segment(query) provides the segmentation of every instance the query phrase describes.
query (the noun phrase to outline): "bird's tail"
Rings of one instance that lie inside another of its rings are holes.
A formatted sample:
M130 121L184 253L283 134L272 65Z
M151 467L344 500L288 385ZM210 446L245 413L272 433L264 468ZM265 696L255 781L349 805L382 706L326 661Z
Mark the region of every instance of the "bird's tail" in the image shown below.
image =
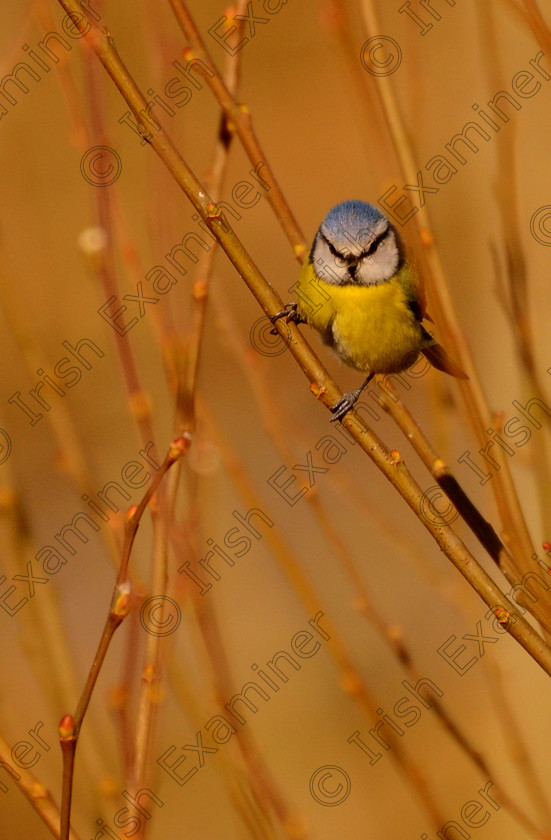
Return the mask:
M450 358L442 346L438 343L434 343L429 346L422 349L422 352L432 365L439 370L457 378L465 380L469 378L465 372Z

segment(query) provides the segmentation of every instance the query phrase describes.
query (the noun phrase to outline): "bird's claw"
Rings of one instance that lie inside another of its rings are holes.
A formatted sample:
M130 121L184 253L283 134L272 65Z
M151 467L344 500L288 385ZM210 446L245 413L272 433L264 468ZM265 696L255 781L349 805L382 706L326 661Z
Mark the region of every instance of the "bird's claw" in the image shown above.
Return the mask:
M304 323L304 318L297 312L297 302L285 304L285 307L273 316L270 319L273 324L281 318L286 317L287 323L292 322L296 324ZM279 331L274 327L270 332L270 334L277 335Z
M331 408L332 416L330 422L340 421L354 406L358 398L358 392L351 392L342 396L335 405Z

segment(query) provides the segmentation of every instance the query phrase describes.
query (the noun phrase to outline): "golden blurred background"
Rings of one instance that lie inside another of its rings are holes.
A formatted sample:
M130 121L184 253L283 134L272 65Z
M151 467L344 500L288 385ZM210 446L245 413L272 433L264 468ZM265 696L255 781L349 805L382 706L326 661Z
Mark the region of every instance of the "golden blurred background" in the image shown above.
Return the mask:
M59 805L61 797L60 717L76 708L104 626L122 545L125 510L139 501L173 438L176 401L174 347L186 349L205 282L209 283L196 393L196 424L188 454L164 481L171 493L179 479L168 551L167 616L156 611L160 543L145 512L130 561L135 589L134 609L114 638L93 695L77 749L72 824L78 838L330 838L551 837L551 804L544 784L550 767L548 677L511 637L496 631L484 603L452 566L397 493L315 399L289 352L266 329L263 313L224 254L218 249L209 279L203 275L205 248L192 237L178 267L167 258L191 231L211 243L187 199L158 158L131 127L128 105L55 0L36 0L2 5L0 97L1 352L3 360L0 454L2 515L0 733L13 757L0 775L0 839L47 838L51 833L16 784L17 768L31 771ZM237 12L211 0L188 7L221 74L241 66L236 100L247 104L261 147L309 243L330 206L353 197L388 207L402 194L418 206L423 196L405 187L376 85L389 84L425 187L424 198L453 304L497 431L534 397L549 405L551 192L549 161L551 38L533 0L399 2L251 0L239 50L228 26ZM221 111L203 78L186 76L188 46L167 3L91 1L85 5L93 25L106 26L122 59L182 155L202 182L211 182ZM498 470L482 457L458 383L433 370L421 379L405 376L396 391L484 516L508 544L513 537L495 502L496 479L509 471L536 553L545 560L549 531L548 418L540 403L525 446L513 448ZM287 303L299 271L294 253L237 138L232 139L220 196L235 212L226 216L263 274ZM436 483L391 418L380 408L368 421L390 450L397 450L424 491ZM344 367L305 326L304 333L343 391L357 387L360 375ZM110 484L83 542L69 533L64 552L55 537ZM141 820L118 825L135 777L137 744L143 750ZM459 518L452 526L505 592L511 587ZM223 707L252 680L263 689L247 695L258 710L238 706L246 722L238 724ZM462 164L445 146L473 120L488 136L474 130ZM415 253L425 247L415 222L396 223ZM425 686L421 700L396 644L401 641ZM446 183L432 177L437 154L456 164ZM148 646L159 637L157 681L148 669ZM455 738L435 711L436 699L459 729ZM467 452L490 479L484 482L464 458ZM502 90L501 117L487 105ZM381 622L369 621L368 595ZM478 646L477 625L490 640Z

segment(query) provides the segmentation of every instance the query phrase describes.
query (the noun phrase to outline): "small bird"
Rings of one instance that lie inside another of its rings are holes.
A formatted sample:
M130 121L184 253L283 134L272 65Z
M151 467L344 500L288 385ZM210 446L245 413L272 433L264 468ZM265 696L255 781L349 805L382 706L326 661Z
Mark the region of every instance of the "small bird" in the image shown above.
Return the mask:
M354 404L375 373L398 373L410 366L421 352L438 369L460 379L469 378L427 331L422 323L424 318L430 319L425 312L421 286L415 270L407 258L397 230L377 207L358 199L339 203L326 214L315 236L312 247L303 264L296 289L298 303L289 304L272 318L273 323L282 316L296 323L305 323L319 330L324 342L332 348L345 363L356 369L367 373L367 378L357 390L345 394L332 408L332 421L341 420Z

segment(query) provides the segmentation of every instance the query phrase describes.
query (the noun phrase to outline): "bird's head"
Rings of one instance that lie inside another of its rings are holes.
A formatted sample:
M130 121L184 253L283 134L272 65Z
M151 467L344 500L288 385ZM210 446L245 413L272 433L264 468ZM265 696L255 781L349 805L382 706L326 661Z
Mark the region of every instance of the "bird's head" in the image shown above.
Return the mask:
M329 211L322 222L313 243L311 257L317 275L326 282L337 285L377 285L390 279L399 269L403 263L403 250L396 231L385 215L372 204L356 200L341 202Z

